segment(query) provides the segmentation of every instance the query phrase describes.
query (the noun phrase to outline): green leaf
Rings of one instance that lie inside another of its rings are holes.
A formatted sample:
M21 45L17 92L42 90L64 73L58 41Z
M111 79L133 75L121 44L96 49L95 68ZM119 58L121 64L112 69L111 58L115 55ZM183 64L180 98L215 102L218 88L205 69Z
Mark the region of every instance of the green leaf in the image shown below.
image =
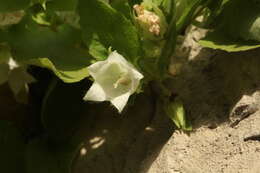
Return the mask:
M75 10L77 6L78 0L54 0L50 1L46 3L46 7L48 10L57 11L75 11Z
M199 43L203 46L215 49L219 49L224 50L230 52L243 51L252 49L260 47L260 10L259 12L260 7L258 3L254 0L247 1L239 0L234 1L224 1L225 5L221 14L216 22L216 29L212 32L208 33L206 37L202 39Z
M128 1L126 0L114 0L111 2L111 6L115 9L120 12L126 17L129 19L131 19L132 13L131 15L132 11L130 10L132 10L130 6L129 5Z
M243 0L237 0L235 1L231 1L226 4L224 9L223 10L222 17L221 15L219 21L217 28L217 30L222 32L228 35L234 39L236 39L251 40L260 42L260 12L260 8L254 0L245 1Z
M259 42L260 42L260 12L259 14L255 20L252 24L250 28L249 27L249 32L247 37L248 37L247 39L255 40Z
M8 12L20 10L24 9L29 6L30 0L1 0L0 3L0 11L1 13L6 12Z
M132 7L136 4L141 4L142 0L128 0L130 7Z
M192 130L191 124L186 120L186 117L184 108L182 102L180 100L176 99L175 101L168 103L168 105L166 105L165 110L166 114L170 117L177 127L183 130L189 131Z
M0 44L0 64L5 63L6 63L11 56L10 51L10 50L6 45Z
M105 60L108 56L108 50L98 41L100 40L94 39L93 39L90 44L89 47L89 52L93 57L99 61Z
M78 81L88 76L88 72L86 68L90 63L90 56L84 46L81 38L81 34L80 30L74 28L68 25L61 25L56 28L56 30L51 30L50 28L32 24L22 23L10 28L8 32L4 33L5 40L8 42L11 48L12 56L18 61L25 62L32 59L44 58L48 58L51 62L50 62L45 59L40 59L40 64L44 67L46 67L54 71L59 77L66 82L73 82Z
M108 54L108 48L105 47L100 41L98 35L93 32L90 30L86 29L82 36L85 43L87 45L89 54L94 58L99 61L100 60L105 60L107 58Z
M214 49L218 49L223 50L229 52L245 51L247 50L254 49L260 47L260 43L253 42L240 40L236 40L224 35L223 32L221 32L216 31L214 32L208 33L206 37L199 41L199 44L205 47L211 48Z
M68 24L74 27L75 28L80 28L79 22L79 18L80 19L78 14L76 12L72 11L63 11L59 12L55 12L55 15L56 13L58 19L61 23Z
M213 32L208 33L206 37L202 39L199 43L203 46L215 49L219 49L231 52L243 51L252 49L260 47L260 16L259 7L255 1L251 0L249 1L237 0L235 1L230 1L226 2L225 6L221 15L217 21L218 21L216 28Z
M97 34L102 44L106 47L111 47L116 50L134 63L140 55L140 45L138 35L136 30L133 24L125 17L121 13L117 11L106 3L102 1L98 0L89 0L87 1L83 0L79 0L79 5L80 23L85 34L88 34L90 29Z
M41 67L46 68L52 71L58 77L64 82L67 83L72 83L77 82L85 78L89 75L87 67L77 70L68 71L59 69L47 58L39 58L37 59L33 59L27 62L27 64L35 65Z
M32 141L27 145L26 156L26 165L27 173L71 173L71 170L72 162L75 157L76 151L77 151L77 147L69 146L69 145L65 143L57 146L57 145L52 144L47 138L39 138L41 139L36 139Z
M0 121L0 154L1 152L0 159L0 168L1 172L16 173L25 173L24 164L24 156L25 142L18 130L10 123L6 121Z

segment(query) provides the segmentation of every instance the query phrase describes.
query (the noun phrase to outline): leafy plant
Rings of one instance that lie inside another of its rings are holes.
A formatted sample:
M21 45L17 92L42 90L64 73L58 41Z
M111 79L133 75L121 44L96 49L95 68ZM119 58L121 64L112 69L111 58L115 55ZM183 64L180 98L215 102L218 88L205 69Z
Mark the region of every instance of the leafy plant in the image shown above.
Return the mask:
M13 141L19 143L19 159L24 159L26 164L21 170L29 173L38 171L38 166L44 172L69 173L72 160L75 156L82 139L74 136L77 130L77 125L81 118L72 114L79 114L86 104L81 100L92 101L110 101L120 113L124 114L129 99L134 102L136 93L145 92L153 92L157 97L155 102L161 102L160 106L168 117L173 121L177 128L187 131L192 130L190 123L186 117L184 107L179 98L173 98L173 94L165 84L171 77L168 72L168 67L172 56L175 50L177 37L183 34L188 26L192 24L209 30L205 38L199 41L202 46L211 48L224 50L230 52L247 50L260 47L260 0L118 0L10 0L0 1L0 84L8 82L17 99L22 91L30 92L28 84L35 82L35 78L39 80L34 73L29 73L28 69L33 66L44 68L53 73L53 78L45 92L41 107L41 117L44 133L26 141L6 122L2 122L1 131L3 137L6 130L10 131L10 137L5 141L1 143L1 148L8 148ZM90 104L87 109L92 109ZM49 161L43 164L43 160ZM198 17L203 19L198 21Z

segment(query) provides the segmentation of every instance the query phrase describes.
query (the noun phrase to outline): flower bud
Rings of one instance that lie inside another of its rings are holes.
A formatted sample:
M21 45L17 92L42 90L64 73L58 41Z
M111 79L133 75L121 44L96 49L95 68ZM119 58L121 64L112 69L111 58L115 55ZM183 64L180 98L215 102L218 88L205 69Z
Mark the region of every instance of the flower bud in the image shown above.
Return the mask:
M182 102L180 100L176 100L174 101L170 101L164 108L165 112L172 120L177 127L183 130L189 131L193 129L192 128L190 124L186 119L185 111Z
M136 19L137 24L139 25L139 29L140 29L143 35L144 39L154 40L161 39L165 33L167 24L166 23L163 15L160 15L153 11L147 10L145 9L144 5L139 5L135 4L133 8L134 8L136 15L135 19ZM157 11L159 10L157 7Z

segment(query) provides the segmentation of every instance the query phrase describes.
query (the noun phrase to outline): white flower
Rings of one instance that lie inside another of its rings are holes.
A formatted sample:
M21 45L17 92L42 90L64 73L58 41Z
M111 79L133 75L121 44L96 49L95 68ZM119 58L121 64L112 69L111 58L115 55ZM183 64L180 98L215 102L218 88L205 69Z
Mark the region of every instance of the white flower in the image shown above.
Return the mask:
M97 62L89 66L88 69L90 74L95 80L93 84L86 94L83 100L97 101L101 102L102 101L109 101L118 109L119 113L123 110L128 100L129 96L135 92L138 86L140 81L143 77L143 75L135 69L133 65L126 61L123 56L114 51L109 56L107 60Z
M0 63L0 85L4 84L7 81L15 97L18 96L20 92L23 92L28 93L28 84L36 81L35 80L26 70L27 69L26 65L21 65L16 62L13 58L9 57L4 62ZM16 98L19 99L23 99L25 100L27 98Z

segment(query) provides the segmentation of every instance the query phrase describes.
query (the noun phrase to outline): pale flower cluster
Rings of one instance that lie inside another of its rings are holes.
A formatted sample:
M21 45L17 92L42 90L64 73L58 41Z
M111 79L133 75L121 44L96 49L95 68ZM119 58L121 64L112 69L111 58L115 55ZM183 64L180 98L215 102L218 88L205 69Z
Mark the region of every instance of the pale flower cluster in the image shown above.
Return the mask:
M146 10L145 10L143 6L135 4L134 7L133 7L137 15L137 17L136 19L141 22L147 24L149 28L148 27L149 32L153 33L154 35L159 36L160 34L160 19L158 15L157 15L153 12Z

